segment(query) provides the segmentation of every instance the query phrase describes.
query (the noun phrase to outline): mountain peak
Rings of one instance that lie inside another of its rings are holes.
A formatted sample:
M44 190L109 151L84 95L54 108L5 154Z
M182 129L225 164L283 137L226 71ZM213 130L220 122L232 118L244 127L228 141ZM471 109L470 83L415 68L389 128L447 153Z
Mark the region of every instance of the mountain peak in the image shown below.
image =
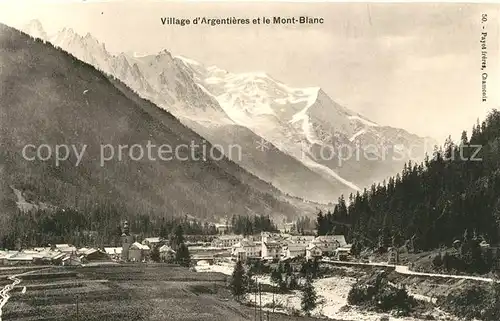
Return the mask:
M64 27L61 31L62 33L75 34L76 34L74 30L70 27Z
M202 64L192 59L179 55L178 55L174 57L180 60L186 64L190 65L201 66Z
M38 38L45 40L47 39L47 35L40 21L36 19L33 19L28 22L21 30L33 37Z
M144 213L181 215L187 211L195 217L212 220L226 214L245 215L253 213L268 215L296 217L303 211L283 200L285 196L276 189L240 167L229 159L213 155L214 147L174 117L136 94L122 82L107 76L87 64L75 63L77 55L70 55L62 48L37 41L29 41L29 36L0 24L0 47L12 49L0 51L0 59L7 61L17 73L9 84L10 91L0 91L0 111L10 121L2 125L1 145L7 148L4 152L8 155L5 172L0 183L0 190L4 191L10 186L19 185L40 198L53 200L62 207L69 207L86 211L94 211L83 202L78 201L73 191L67 188L66 179L90 200L96 200L95 210L114 207L125 216L138 214L137 208L144 209ZM36 144L40 142L52 145L56 143L69 144L73 141L81 141L95 147L105 143L114 146L130 143L130 139L136 142L149 142L197 148L197 157L210 151L205 160L172 158L170 162L158 161L110 160L105 167L97 165L98 148L88 148L88 154L76 168L70 161L60 164L69 171L54 170L58 165L27 162L16 152L28 142ZM184 74L173 83L187 100L199 105L201 100L195 100L201 93L194 84L182 84ZM0 212L16 213L14 208L0 192ZM28 182L41 177L54 192L39 187ZM40 85L51 72L65 77L53 77L49 83ZM83 90L92 92L92 104L87 103L91 96L81 94ZM25 63L36 58L38 62L34 67ZM83 58L94 59L96 55L84 53ZM79 44L69 43L78 49L83 49ZM97 57L96 64L106 62ZM102 197L102 191L106 191L106 198ZM56 112L59 117L49 117Z
M164 49L160 51L157 55L157 57L166 56L170 58L172 58L172 56L171 52L166 49Z
M37 19L33 19L29 21L27 25L30 26L34 26L42 30L43 30L43 28L41 22Z

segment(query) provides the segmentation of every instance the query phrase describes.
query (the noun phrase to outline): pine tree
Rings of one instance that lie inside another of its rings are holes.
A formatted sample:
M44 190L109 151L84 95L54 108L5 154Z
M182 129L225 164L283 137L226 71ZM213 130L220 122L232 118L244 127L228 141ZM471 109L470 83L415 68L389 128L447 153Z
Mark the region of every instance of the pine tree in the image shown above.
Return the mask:
M230 286L232 293L236 298L238 300L240 300L241 296L245 293L247 283L246 280L245 274L245 270L241 261L239 260L236 264L233 271Z
M158 246L154 246L152 249L151 254L151 260L154 262L160 262L160 255L159 248Z
M181 224L178 224L170 237L170 245L176 252L182 243L183 245L185 240L184 237L184 232L183 228Z
M309 316L311 311L316 307L317 303L317 297L316 292L313 286L310 278L307 278L306 283L302 291L302 295L301 306L303 311Z
M279 286L282 282L282 273L279 268L280 267L276 267L271 273L271 281Z
M178 264L185 267L189 267L190 263L190 255L188 247L183 243L181 243L176 252L175 260L177 264Z

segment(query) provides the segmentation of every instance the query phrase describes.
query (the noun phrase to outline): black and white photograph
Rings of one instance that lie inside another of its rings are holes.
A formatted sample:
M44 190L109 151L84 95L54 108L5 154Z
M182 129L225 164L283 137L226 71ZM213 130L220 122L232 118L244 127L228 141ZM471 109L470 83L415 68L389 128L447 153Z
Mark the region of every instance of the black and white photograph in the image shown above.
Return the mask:
M500 3L334 2L294 1L0 0L0 321L272 321L496 321L500 320Z

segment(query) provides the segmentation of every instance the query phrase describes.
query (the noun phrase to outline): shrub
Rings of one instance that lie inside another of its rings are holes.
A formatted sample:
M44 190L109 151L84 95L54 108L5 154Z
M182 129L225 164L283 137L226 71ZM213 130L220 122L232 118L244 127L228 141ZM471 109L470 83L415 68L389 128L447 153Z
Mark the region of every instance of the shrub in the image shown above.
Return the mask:
M500 320L500 284L486 285L478 285L474 284L474 285L456 289L449 293L440 303L443 308L458 316L471 320L474 319L480 319L484 321L496 321Z
M436 255L434 258L433 257L432 263L434 267L440 269L443 265L443 260L441 254Z
M410 296L405 288L399 288L390 284L388 281L386 272L377 272L361 279L350 289L348 296L348 303L352 305L365 306L363 307L379 310L385 312L395 310L408 314L416 303L416 301Z

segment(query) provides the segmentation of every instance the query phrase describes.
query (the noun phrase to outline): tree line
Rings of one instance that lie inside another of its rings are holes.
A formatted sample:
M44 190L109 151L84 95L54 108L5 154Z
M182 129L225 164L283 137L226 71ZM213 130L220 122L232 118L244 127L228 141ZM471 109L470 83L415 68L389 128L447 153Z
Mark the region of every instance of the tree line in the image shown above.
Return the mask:
M411 250L422 251L451 246L454 241L463 239L464 233L475 236L479 243L497 244L500 236L499 222L500 218L500 173L500 112L493 109L482 123L478 122L473 126L470 138L465 130L457 144L449 137L442 147L436 147L432 156L427 155L422 164L409 161L404 165L402 172L382 183L375 184L361 192L349 195L347 202L342 195L331 213L318 213L317 220L318 234L345 233L350 239L360 242L365 246L376 248L405 245Z
M293 290L301 290L301 308L306 315L310 315L311 311L317 306L317 296L316 291L312 283L313 278L317 276L319 265L317 261L311 262L305 261L300 265L300 269L296 270L290 263L281 263L273 268L259 261L255 262L247 262L246 267L242 261L237 261L233 271L230 283L230 288L235 299L239 301L248 293L258 289L260 291L261 287L254 279L254 275L271 273L271 280L277 287L277 291L284 293ZM302 285L298 284L301 277L304 281Z
M25 248L39 246L45 246L49 244L68 243L78 246L121 246L122 223L125 219L115 207L103 207L87 212L80 211L74 208L65 208L36 208L26 211L18 210L17 215L9 215L6 220L7 230L0 238L0 248ZM216 235L217 231L214 224L186 217L156 217L146 214L128 218L131 233L139 240L153 236L158 236L168 239L177 227L181 227L184 235L202 235L211 236Z
M278 228L269 216L261 215L254 215L253 217L246 215L234 215L231 219L230 228L230 232L236 234L240 234L245 236L258 234L262 232L277 232Z

